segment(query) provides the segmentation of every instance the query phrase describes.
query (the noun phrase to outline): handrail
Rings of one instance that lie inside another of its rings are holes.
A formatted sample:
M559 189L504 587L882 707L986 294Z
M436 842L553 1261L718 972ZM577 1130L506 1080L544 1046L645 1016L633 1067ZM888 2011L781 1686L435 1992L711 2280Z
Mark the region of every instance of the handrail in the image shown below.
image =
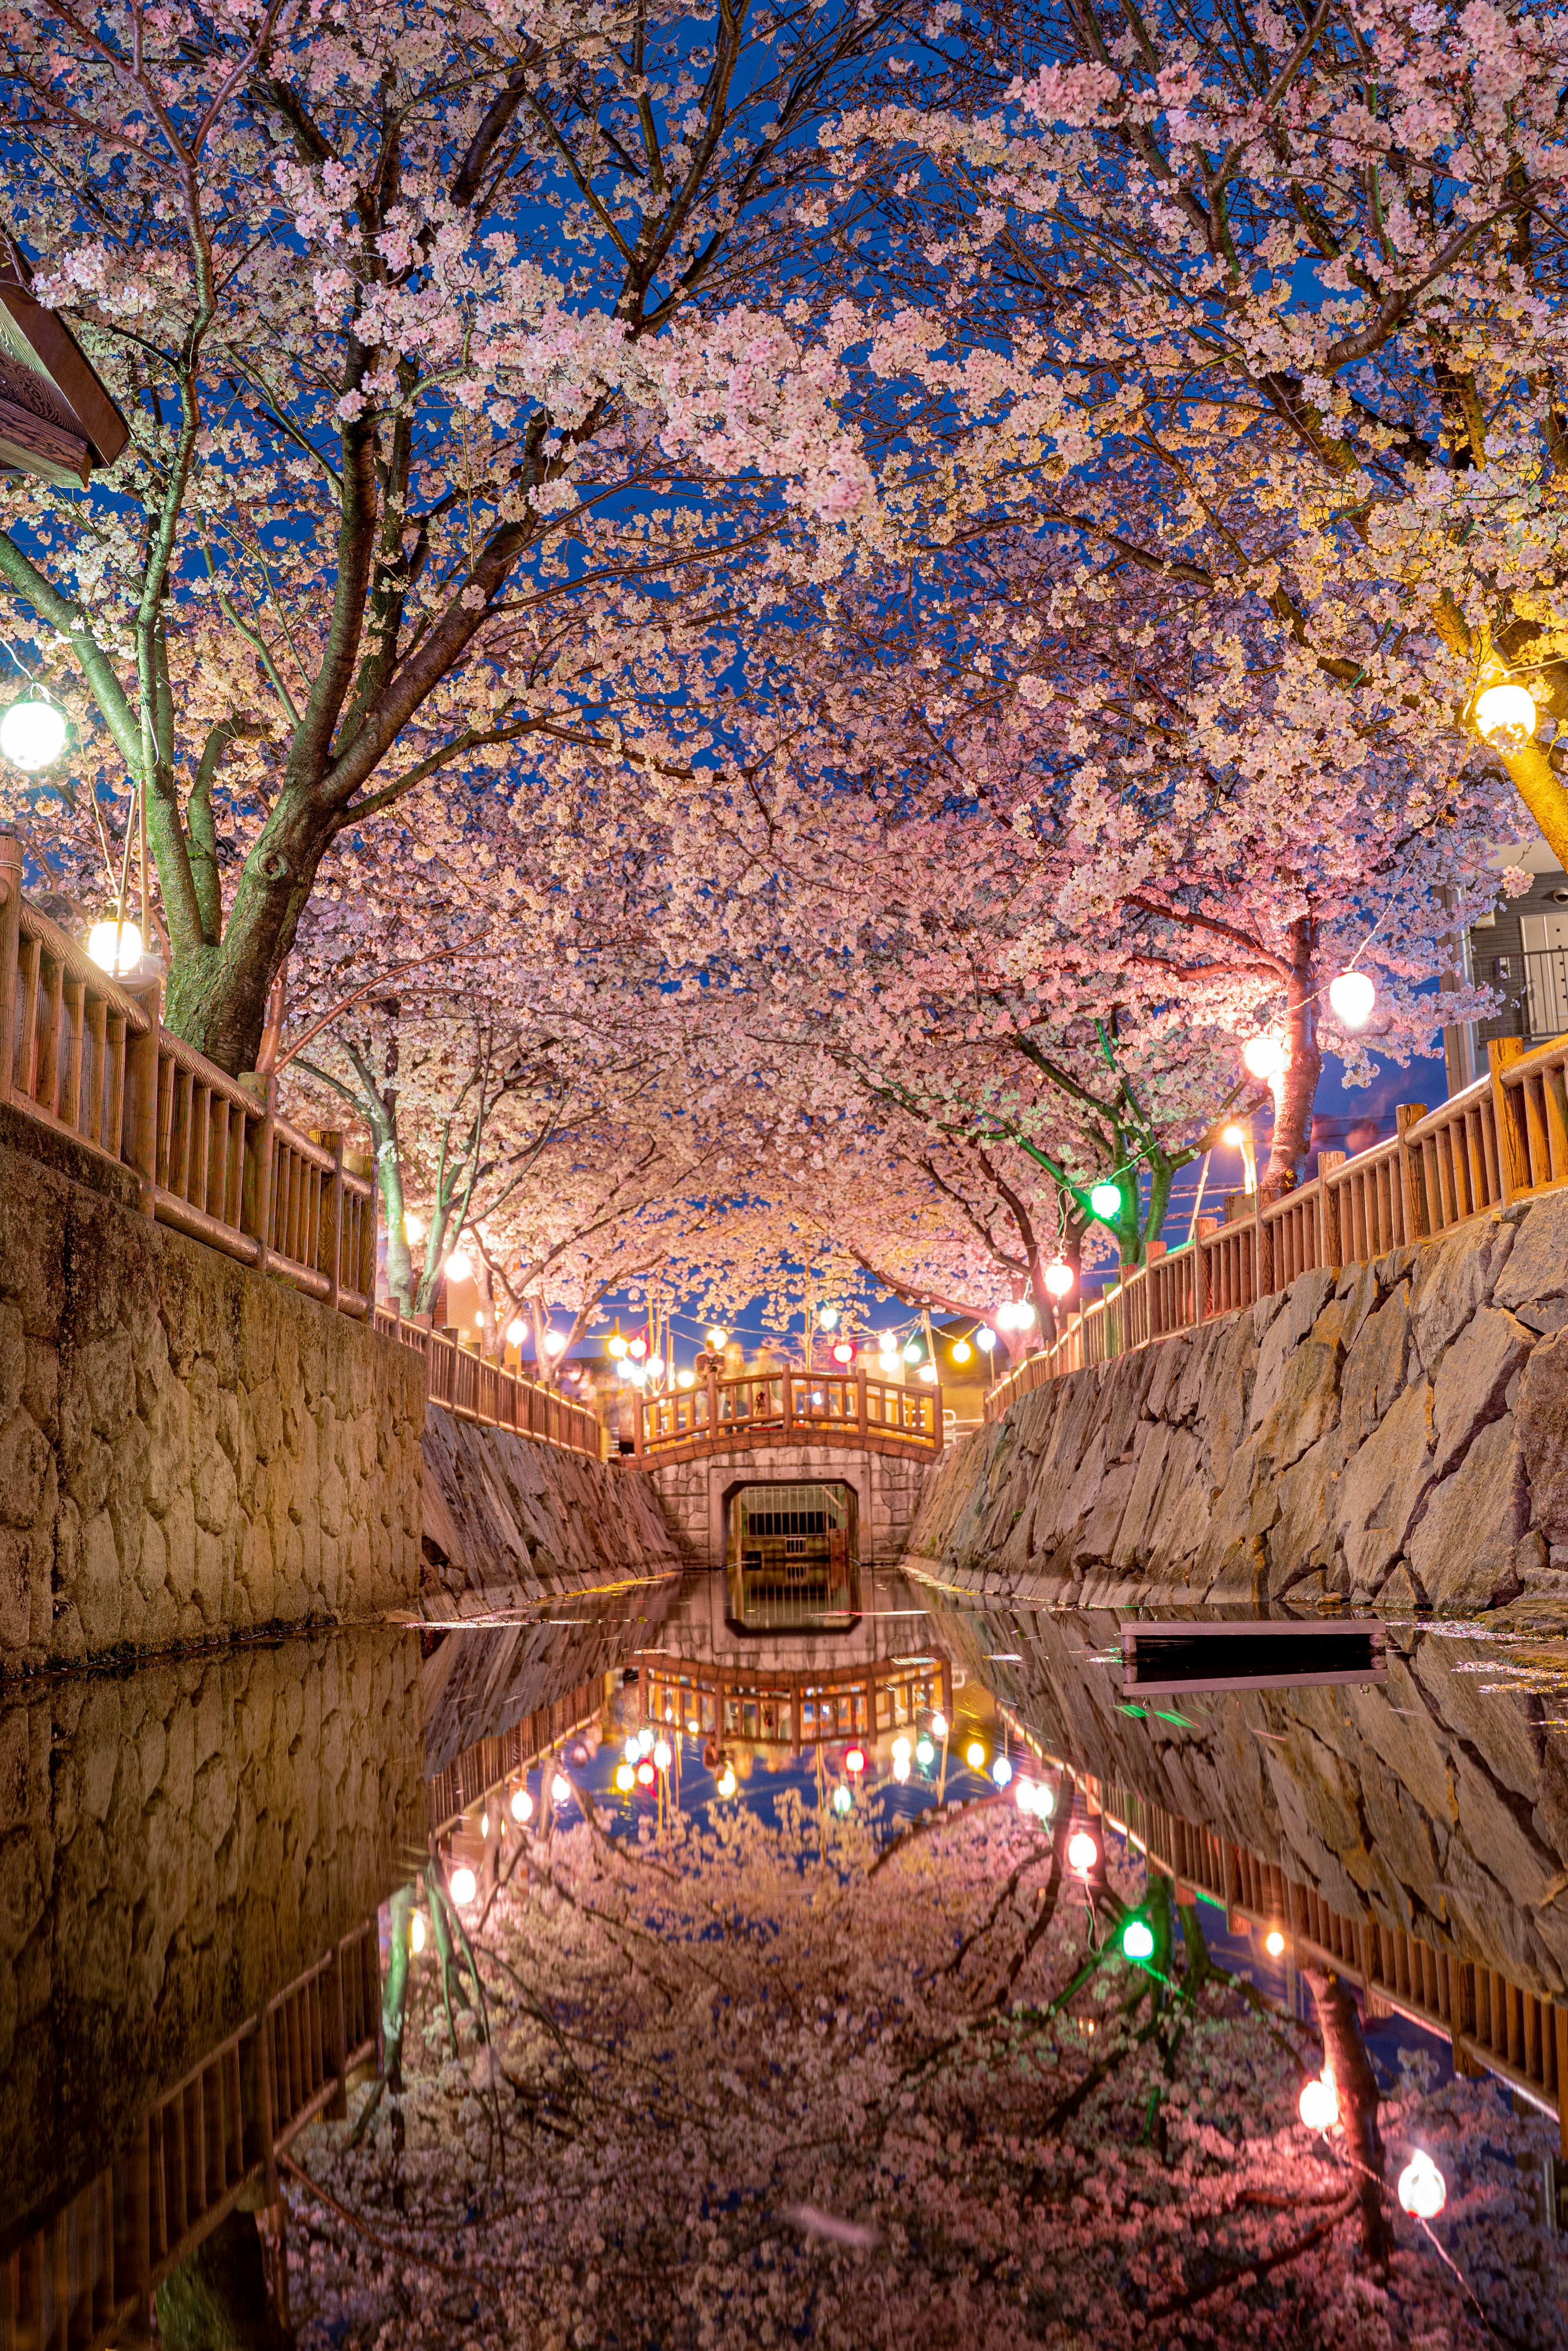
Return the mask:
M633 1416L633 1452L639 1461L794 1440L879 1451L915 1452L933 1458L943 1450L944 1430L940 1386L913 1388L859 1371L825 1374L780 1369L720 1376L711 1369L698 1384L635 1399Z
M1280 1293L1305 1271L1368 1261L1398 1248L1440 1240L1471 1217L1568 1186L1568 1040L1566 1034L1527 1051L1520 1039L1490 1042L1487 1073L1431 1111L1419 1104L1397 1107L1395 1134L1348 1158L1339 1152L1322 1153L1312 1180L1268 1202L1256 1194L1225 1222L1200 1217L1198 1232L1176 1250L1152 1249L1148 1264L1125 1274L1100 1300L1073 1314L1054 1342L987 1392L985 1420L998 1421L1015 1400L1061 1374L1097 1364Z
M422 1354L425 1366L427 1401L439 1404L457 1417L506 1429L597 1460L602 1456L601 1421L590 1408L482 1358L476 1350L460 1344L453 1334L402 1317L397 1307L376 1307L373 1325L379 1332Z
M277 1115L266 1101L161 1024L161 982L123 986L94 965L77 941L22 896L22 852L14 835L0 831L0 1102L136 1176L144 1213L259 1270L269 1271L346 1315L364 1320L374 1303L378 1198L369 1161L345 1151L340 1132L303 1133Z

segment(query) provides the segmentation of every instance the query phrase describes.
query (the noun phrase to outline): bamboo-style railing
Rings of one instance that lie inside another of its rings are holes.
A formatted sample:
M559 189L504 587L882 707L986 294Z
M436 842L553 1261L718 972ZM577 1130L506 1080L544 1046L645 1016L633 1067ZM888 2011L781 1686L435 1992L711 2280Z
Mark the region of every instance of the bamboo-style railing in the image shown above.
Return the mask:
M548 1705L534 1708L507 1730L485 1737L462 1750L451 1763L427 1782L431 1837L438 1841L447 1835L465 1815L499 1799L543 1755L598 1721L605 1695L605 1676L596 1675Z
M6 2351L53 2351L53 2346L149 2344L153 2294L248 2192L259 2189L265 2214L279 2207L278 2158L318 2115L345 2113L348 2079L359 2066L379 2064L381 2022L379 1928L373 1916L272 2001L142 2114L121 2153L0 2260L0 2346Z
M99 968L74 940L22 896L22 854L14 836L0 832L0 1099L30 1119L136 1175L145 1213L257 1270L274 1273L345 1314L363 1319L373 1301L376 1257L375 1192L369 1164L345 1153L340 1133L302 1134L161 1023L159 983L126 988Z
M1321 1153L1315 1179L1275 1200L1231 1198L1228 1221L1200 1231L1179 1249L1157 1254L1070 1320L1059 1337L987 1393L986 1420L998 1420L1019 1397L1066 1373L1094 1365L1284 1290L1305 1270L1368 1261L1405 1245L1437 1240L1473 1217L1568 1185L1568 1035L1530 1051L1515 1038L1490 1043L1487 1074L1433 1111L1409 1104L1396 1110L1396 1134L1348 1159L1340 1152Z
M601 1424L595 1413L553 1390L506 1370L444 1332L402 1317L396 1310L380 1305L374 1313L375 1329L424 1357L427 1398L462 1418L501 1427L599 1460L601 1452Z
M826 1443L861 1449L934 1458L944 1445L940 1386L912 1388L858 1371L826 1375L800 1371L761 1372L720 1377L711 1367L695 1386L639 1398L633 1416L634 1455L640 1460L689 1458L696 1454L770 1445Z

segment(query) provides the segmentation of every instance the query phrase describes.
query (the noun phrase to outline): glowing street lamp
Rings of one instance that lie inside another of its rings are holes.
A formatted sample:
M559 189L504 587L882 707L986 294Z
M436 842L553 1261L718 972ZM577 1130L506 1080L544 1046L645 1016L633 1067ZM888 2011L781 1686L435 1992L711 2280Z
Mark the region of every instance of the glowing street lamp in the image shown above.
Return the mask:
M1399 2175L1397 2191L1401 2206L1409 2214L1424 2220L1430 2220L1442 2211L1447 2200L1446 2182L1443 2175L1428 2154L1424 2149L1416 2149L1408 2165Z
M1522 750L1535 734L1539 715L1535 700L1528 689L1510 680L1484 689L1475 703L1473 716L1478 733L1492 747L1505 754ZM0 730L0 747L5 740Z
M124 976L135 970L142 960L143 945L140 929L134 922L110 919L92 925L89 934L88 952L90 958L99 968L114 976Z
M65 714L36 688L7 708L0 721L0 752L15 766L29 773L47 767L58 757L66 743L67 726Z
M1249 1194L1257 1191L1257 1175L1255 1153L1250 1125L1233 1122L1223 1130L1221 1139L1224 1144L1241 1152L1243 1164L1244 1191Z
M1375 1000L1375 986L1366 974L1352 969L1339 974L1331 981L1328 991L1331 1007L1343 1027L1353 1030L1363 1029L1370 1019Z
M1337 2092L1332 2074L1325 2069L1322 2075L1309 2080L1302 2085L1298 2103L1299 2117L1305 2127L1316 2132L1325 2132L1337 2122L1339 2115Z

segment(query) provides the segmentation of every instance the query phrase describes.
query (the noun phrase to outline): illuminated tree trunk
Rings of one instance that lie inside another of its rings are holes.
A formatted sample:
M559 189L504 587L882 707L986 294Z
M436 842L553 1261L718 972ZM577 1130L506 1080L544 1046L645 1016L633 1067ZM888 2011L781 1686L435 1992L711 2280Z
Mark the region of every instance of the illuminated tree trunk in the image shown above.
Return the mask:
M1301 916L1291 925L1291 972L1287 986L1286 1031L1288 1052L1287 1065L1275 1084L1275 1116L1270 1156L1260 1187L1265 1198L1281 1196L1302 1180L1310 1141L1314 1102L1322 1065L1317 1015L1316 922L1310 916Z
M1385 2269L1393 2246L1385 2211L1385 2152L1378 2126L1379 2089L1365 2045L1360 2017L1351 1994L1337 1974L1310 1969L1302 1971L1312 1993L1322 2038L1325 2060L1333 2072L1346 2157L1354 2166L1359 2189L1364 2247L1369 2262Z

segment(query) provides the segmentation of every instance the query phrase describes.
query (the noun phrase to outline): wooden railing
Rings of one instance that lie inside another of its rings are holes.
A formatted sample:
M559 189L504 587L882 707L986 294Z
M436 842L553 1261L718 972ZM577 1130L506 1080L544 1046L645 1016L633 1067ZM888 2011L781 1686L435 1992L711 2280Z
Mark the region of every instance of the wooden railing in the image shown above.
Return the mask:
M531 1710L505 1731L485 1737L462 1750L451 1763L426 1782L432 1839L441 1839L468 1813L502 1795L542 1755L598 1721L605 1695L605 1677L600 1673L548 1705Z
M6 2351L46 2351L46 2346L149 2343L152 2296L249 2190L258 2186L266 2210L280 2204L277 2158L318 2115L345 2113L348 2078L359 2066L378 2063L381 2030L379 1927L373 1916L270 2002L141 2116L122 2153L0 2262L0 2346Z
M394 1308L378 1306L373 1321L377 1331L423 1355L427 1397L460 1417L500 1427L599 1459L601 1453L601 1422L593 1412L550 1389L507 1371L446 1333L402 1317Z
M1097 1364L1207 1320L1245 1309L1311 1270L1365 1262L1407 1244L1437 1240L1472 1217L1568 1186L1568 1036L1530 1050L1513 1038L1490 1043L1487 1074L1436 1109L1405 1104L1396 1112L1396 1134L1350 1159L1338 1151L1320 1154L1314 1180L1276 1199L1231 1197L1227 1222L1200 1219L1197 1236L1176 1251L1161 1251L1069 1321L1059 1337L987 1393L985 1418L997 1421L1017 1398L1068 1372Z
M125 988L95 966L77 943L22 896L22 854L14 836L0 832L0 1102L136 1175L145 1212L258 1270L270 1271L348 1315L364 1318L373 1301L376 1257L375 1189L368 1163L345 1153L340 1133L302 1134L160 1023L160 984Z
M698 1384L637 1399L633 1416L634 1453L640 1460L773 1444L820 1443L933 1457L943 1448L943 1425L940 1386L911 1388L857 1371L826 1375L798 1371L758 1372L720 1378L711 1370Z

